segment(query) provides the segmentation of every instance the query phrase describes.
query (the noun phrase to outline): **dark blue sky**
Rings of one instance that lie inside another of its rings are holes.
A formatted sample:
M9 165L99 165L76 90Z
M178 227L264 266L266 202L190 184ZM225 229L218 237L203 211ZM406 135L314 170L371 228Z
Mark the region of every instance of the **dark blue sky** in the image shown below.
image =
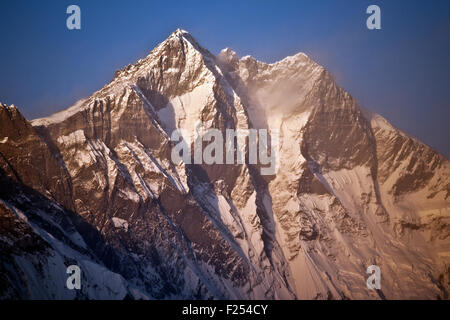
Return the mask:
M67 107L80 98L88 96L112 79L114 71L147 55L149 51L178 27L188 30L204 47L217 54L224 47L231 47L241 56L249 54L263 61L272 62L302 50L333 74L340 85L346 89L365 107L381 114L395 125L450 157L450 145L448 141L450 130L450 89L449 85L450 57L450 0L416 1L411 0L379 1L352 0L268 1L213 1L154 1L44 0L36 1L2 0L0 4L0 102L17 105L29 119L47 115ZM69 31L66 27L66 9L71 3L81 6L82 31ZM382 14L382 31L368 31L365 22L368 16L365 11L370 4L380 5Z

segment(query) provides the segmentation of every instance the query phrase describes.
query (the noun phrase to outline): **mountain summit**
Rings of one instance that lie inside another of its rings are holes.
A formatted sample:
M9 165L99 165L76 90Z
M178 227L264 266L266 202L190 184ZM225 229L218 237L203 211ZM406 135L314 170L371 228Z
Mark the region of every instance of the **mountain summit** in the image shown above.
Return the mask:
M199 45L188 32L178 29L143 59L116 72L113 80L103 88L64 111L28 122L16 107L1 106L0 113L0 298L227 299L423 299L448 298L450 271L450 169L448 160L427 146L396 129L380 116L362 109L351 95L338 86L327 71L302 53L268 65L249 56L239 58L231 49L224 49L217 57ZM202 164L174 163L171 159L173 130L181 130L193 138L199 122L203 127L224 133L229 129L266 129L270 133L279 132L279 168L275 175L263 176L255 164ZM66 289L66 267L77 264L83 273L81 290ZM381 290L368 290L366 269L372 265L380 266L382 274Z

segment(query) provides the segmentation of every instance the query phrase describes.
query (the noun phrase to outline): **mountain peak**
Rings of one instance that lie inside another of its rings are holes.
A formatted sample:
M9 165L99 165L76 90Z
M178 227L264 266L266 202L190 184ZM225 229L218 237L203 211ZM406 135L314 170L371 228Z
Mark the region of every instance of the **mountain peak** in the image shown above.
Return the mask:
M183 29L179 28L177 28L172 34L179 36L189 35L191 34L187 31Z
M183 29L179 28L178 28L173 32L169 35L169 36L163 43L170 41L174 39L183 39L192 43L198 45L197 42L193 36L187 31Z
M152 59L156 55L160 54L162 52L166 52L169 47L169 51L173 51L174 49L178 49L184 52L186 45L191 46L197 51L201 52L203 54L207 53L207 50L201 47L194 37L187 31L183 29L178 28L167 37L167 39L162 42L150 52L146 59Z
M1 108L10 109L17 109L17 107L13 104L9 105L8 107L8 105L1 102L0 101L0 106Z
M221 67L227 67L232 69L230 70L234 70L238 68L239 60L238 56L235 51L232 50L227 47L222 50L221 51L218 55L217 58Z
M22 119L22 118L24 119L17 107L13 104L10 105L4 104L0 102L0 115L7 114L9 119L12 120L18 117Z

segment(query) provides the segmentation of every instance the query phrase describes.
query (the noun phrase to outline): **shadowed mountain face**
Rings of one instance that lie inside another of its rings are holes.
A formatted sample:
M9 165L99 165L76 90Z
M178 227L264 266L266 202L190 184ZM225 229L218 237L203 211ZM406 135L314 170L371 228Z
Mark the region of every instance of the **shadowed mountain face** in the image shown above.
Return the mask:
M0 106L0 298L77 298L236 299L373 299L448 298L450 271L450 162L427 146L399 131L381 117L361 108L353 98L336 84L328 72L301 53L267 65L248 56L240 59L228 48L216 56L201 47L187 31L177 30L143 59L117 72L110 84L66 110L29 123L14 106ZM171 158L173 130L181 129L192 137L199 122L206 129L214 128L225 134L227 129L266 129L279 132L279 167L274 175L261 175L260 166L246 163L233 165L174 163ZM66 266L77 264L82 270L82 290L67 290ZM368 290L366 268L371 265L379 265L382 275L381 290Z

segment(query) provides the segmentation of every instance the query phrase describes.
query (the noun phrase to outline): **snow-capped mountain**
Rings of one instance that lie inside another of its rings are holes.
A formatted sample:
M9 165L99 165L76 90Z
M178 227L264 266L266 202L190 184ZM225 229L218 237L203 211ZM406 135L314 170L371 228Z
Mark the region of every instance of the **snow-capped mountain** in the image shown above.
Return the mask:
M249 56L239 59L233 51L225 49L216 57L201 46L185 30L177 30L143 59L117 72L111 82L88 98L59 113L28 122L14 106L0 106L0 298L227 299L370 299L448 298L450 271L450 167L447 159L427 146L390 125L384 118L361 108L352 96L337 85L326 70L301 53L272 64L263 63ZM224 132L228 129L266 129L279 132L279 166L275 175L262 175L257 165L247 163L231 165L174 163L171 159L173 130L181 129L193 137L197 123ZM83 274L81 290L67 290L66 266L78 264ZM366 268L377 264L382 271L381 290L368 290Z

